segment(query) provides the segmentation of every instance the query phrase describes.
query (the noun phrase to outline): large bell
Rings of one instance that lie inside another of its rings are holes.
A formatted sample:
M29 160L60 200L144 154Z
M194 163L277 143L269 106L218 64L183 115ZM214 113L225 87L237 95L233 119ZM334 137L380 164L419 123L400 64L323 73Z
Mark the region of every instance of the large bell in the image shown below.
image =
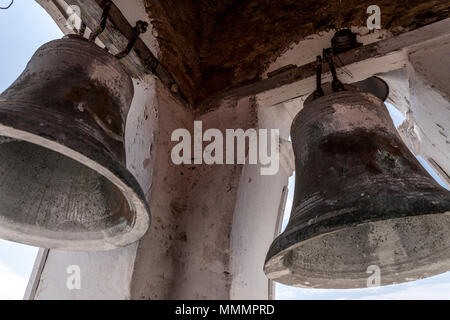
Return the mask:
M286 285L317 288L348 288L365 287L373 281L367 279L379 272L381 286L404 282L431 276L450 270L450 193L437 184L405 146L395 128L384 104L378 97L366 92L359 92L354 86L346 86L346 91L334 92L328 87L325 96L315 99L310 96L292 123L291 134L295 156L296 172L295 192L290 220L284 232L274 240L267 255L264 269L269 278Z
M0 97L0 238L41 247L74 250L106 250L129 244L139 239L148 229L150 219L148 206L143 193L136 180L126 168L124 141L125 123L133 95L133 83L116 58L94 44L78 36L71 36L44 44L34 55L20 76Z

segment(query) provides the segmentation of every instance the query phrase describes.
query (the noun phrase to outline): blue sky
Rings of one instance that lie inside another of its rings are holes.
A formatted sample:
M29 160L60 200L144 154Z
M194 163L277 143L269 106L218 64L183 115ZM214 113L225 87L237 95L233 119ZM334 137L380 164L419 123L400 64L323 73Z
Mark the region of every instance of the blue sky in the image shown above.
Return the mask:
M0 52L0 92L4 91L21 73L34 52L43 44L51 40L63 37L62 33L53 21L39 5L33 0L16 0L9 10L0 10ZM0 240L0 299L22 299L37 252L36 248ZM0 0L0 6L3 7L10 3L10 0Z
M0 92L7 88L18 76L23 70L34 52L43 44L51 40L59 38L63 35L54 22L34 0L16 0L9 10L0 10L0 62ZM366 298L377 299L415 298L424 299L450 299L450 272L442 275L410 283L392 286L377 288L349 290L335 290L301 289L277 285L276 296L280 299L362 299ZM0 299L22 299L37 252L37 248L22 245L0 240ZM291 207L294 187L292 178L289 185L290 193L286 209L285 224L287 223ZM393 108L389 108L395 122L403 121L400 113ZM10 0L0 0L0 7L9 4ZM431 170L422 159L418 159L430 170Z

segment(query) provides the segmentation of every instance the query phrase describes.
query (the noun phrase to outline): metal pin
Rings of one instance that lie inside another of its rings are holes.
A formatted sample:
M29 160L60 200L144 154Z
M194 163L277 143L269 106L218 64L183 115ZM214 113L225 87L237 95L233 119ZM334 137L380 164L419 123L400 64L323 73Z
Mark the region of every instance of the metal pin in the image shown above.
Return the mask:
M86 25L83 21L81 24L81 26L78 32L79 35L84 36L84 34L86 30Z
M140 21L137 21L136 25L133 29L134 33L127 46L122 52L118 53L115 57L119 59L121 59L127 56L131 51L139 38L140 34L144 33L147 31L148 27L148 23L143 21L138 20Z
M321 86L321 82L322 66L322 58L319 54L316 58L316 88L313 94L314 99L324 96L324 94L323 90Z
M112 3L112 1L110 0L104 0L103 3L103 11L100 24L98 28L90 34L89 41L94 42L99 35L103 32L106 26L107 20Z
M333 53L331 49L324 49L323 54L325 59L329 65L331 73L333 78L332 83L332 88L334 92L344 91L345 89L343 83L338 79L333 59Z

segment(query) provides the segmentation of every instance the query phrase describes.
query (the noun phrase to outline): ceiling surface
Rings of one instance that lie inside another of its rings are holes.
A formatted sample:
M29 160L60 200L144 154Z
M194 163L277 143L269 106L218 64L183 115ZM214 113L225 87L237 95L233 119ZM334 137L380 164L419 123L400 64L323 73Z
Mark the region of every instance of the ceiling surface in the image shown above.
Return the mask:
M197 1L177 0L143 0L148 14L154 26L161 51L161 62L172 74L183 93L192 105L220 91L237 87L258 79L271 62L292 44L298 42L307 36L323 31L341 27L365 26L368 15L365 10L375 1L338 0L334 1L312 0L299 1L289 0L266 1L262 0L239 1L233 0L201 0ZM416 28L449 17L450 2L446 0L402 0L398 1L386 0L379 0L375 2L381 9L381 20L382 28L389 29L395 34Z

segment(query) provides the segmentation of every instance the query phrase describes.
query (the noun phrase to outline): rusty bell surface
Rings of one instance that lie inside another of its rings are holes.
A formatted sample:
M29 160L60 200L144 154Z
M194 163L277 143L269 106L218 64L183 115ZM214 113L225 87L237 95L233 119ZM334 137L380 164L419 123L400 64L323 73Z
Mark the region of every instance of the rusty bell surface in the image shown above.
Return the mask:
M0 180L0 238L41 247L74 250L106 250L129 244L139 239L148 229L150 218L149 210L143 193L136 180L126 168L124 140L125 123L134 92L131 79L121 66L118 60L104 50L78 36L71 36L44 44L34 55L19 78L0 96Z
M331 92L315 100L310 97L294 120L291 129L296 168L296 184L291 216L285 231L275 239L268 252L264 269L268 277L286 285L317 288L347 288L366 287L372 271L379 267L381 285L405 282L438 274L450 270L450 193L437 184L405 146L395 128L383 102L373 95L365 92L358 92L354 87L348 86L344 92Z

